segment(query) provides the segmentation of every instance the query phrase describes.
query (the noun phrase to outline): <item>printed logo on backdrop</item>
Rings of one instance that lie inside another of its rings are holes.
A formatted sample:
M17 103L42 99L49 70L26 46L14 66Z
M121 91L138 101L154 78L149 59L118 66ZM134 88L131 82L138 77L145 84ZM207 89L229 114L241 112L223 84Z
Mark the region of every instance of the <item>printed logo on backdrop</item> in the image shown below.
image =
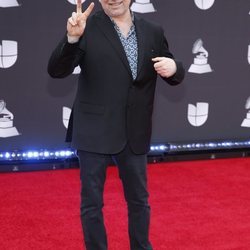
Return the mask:
M192 104L188 104L188 112L187 117L189 122L192 126L197 127L204 125L208 118L209 108L209 104L204 102L198 102L197 101L196 106Z
M203 43L202 39L197 39L193 46L192 53L196 55L194 59L193 63L190 67L188 71L188 72L193 73L200 74L212 72L212 70L209 64L208 63L208 51L203 47Z
M20 6L16 0L0 0L0 7L6 8L7 7L16 7Z
M135 0L131 6L131 10L134 12L141 13L148 13L155 12L156 10L150 0Z
M248 110L246 116L246 117L241 124L241 127L246 127L250 128L250 97L249 97L246 102L245 107L246 110Z
M13 126L13 122L14 116L6 107L6 104L4 100L0 100L0 136L1 138L5 138L9 137L16 136L20 135L16 128Z
M142 13L147 13L154 12L156 11L152 3L151 4L151 0L135 0L131 6L131 10L135 12ZM69 3L77 5L75 4L77 4L77 0L67 0ZM81 0L82 3L86 1L87 0Z
M203 10L206 10L212 7L215 1L216 0L194 0L195 3L197 7Z
M62 114L62 118L63 124L67 130L67 127L68 129L69 120L71 113L71 109L67 107L63 107Z
M14 41L3 40L2 42L2 46L0 43L0 68L8 68L14 65L17 59L18 52L17 51L17 43L18 42Z
M75 67L75 68L72 74L80 74L81 70L80 66L79 66Z
M248 45L248 62L250 65L250 45Z
M67 0L69 3L77 5L75 4L77 4L77 0ZM86 1L87 0L81 0L82 3Z

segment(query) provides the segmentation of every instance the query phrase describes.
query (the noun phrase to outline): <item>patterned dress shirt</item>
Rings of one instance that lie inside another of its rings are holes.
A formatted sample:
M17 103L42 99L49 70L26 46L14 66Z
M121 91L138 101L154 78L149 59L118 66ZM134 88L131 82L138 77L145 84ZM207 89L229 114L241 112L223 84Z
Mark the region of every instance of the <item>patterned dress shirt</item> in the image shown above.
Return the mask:
M130 29L126 38L121 32L120 29L112 19L111 17L111 21L113 22L114 26L115 29L119 37L122 44L127 57L131 71L132 72L133 80L135 80L137 76L137 72L138 54L138 48L136 32L134 22ZM132 20L134 20L133 13L132 15Z

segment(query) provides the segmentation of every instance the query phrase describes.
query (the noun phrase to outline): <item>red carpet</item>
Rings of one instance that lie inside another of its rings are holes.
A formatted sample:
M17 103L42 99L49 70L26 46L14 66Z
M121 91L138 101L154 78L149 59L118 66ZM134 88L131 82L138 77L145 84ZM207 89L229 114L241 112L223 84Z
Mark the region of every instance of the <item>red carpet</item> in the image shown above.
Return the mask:
M150 237L155 250L250 250L250 158L167 163L150 165L148 170L149 180L150 201L152 213ZM63 170L37 172L0 174L0 250L82 250L82 236L79 215L79 169ZM109 250L128 250L126 207L123 197L121 187L116 168L108 168L108 175L105 190L105 220L108 232Z

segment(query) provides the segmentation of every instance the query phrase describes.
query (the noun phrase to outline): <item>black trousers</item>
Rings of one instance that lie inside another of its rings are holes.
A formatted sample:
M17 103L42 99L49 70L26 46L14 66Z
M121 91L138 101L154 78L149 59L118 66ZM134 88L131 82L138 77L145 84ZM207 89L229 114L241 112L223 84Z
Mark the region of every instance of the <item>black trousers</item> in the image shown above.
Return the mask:
M153 250L149 240L150 207L148 203L147 180L146 168L147 164L147 160L146 155L135 155L127 145L123 151L115 155L111 155L119 170L119 175L122 181L124 193L128 209L128 227L131 250ZM97 154L79 150L78 154L80 165L81 187L81 218L86 248L88 250L107 250L107 241L106 232L103 220L103 215L102 211L103 205L103 193L106 176L106 170L107 166L110 161L110 155Z

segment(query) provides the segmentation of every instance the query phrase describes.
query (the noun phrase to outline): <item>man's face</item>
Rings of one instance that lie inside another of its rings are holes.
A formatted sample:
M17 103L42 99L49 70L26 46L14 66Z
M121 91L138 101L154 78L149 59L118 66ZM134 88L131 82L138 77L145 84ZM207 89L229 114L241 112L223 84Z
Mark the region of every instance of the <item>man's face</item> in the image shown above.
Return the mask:
M104 11L108 16L113 17L121 17L127 13L129 9L131 0L100 0L100 2Z

